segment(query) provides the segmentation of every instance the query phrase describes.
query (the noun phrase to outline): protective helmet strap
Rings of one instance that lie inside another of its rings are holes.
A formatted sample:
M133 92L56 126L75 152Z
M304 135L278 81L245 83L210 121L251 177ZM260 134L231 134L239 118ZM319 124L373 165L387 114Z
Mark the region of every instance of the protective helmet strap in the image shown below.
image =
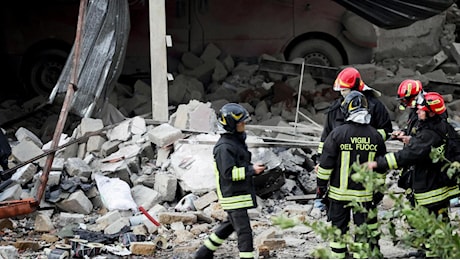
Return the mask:
M359 91L359 88L361 80L358 76L355 80L354 84L352 88L352 90L356 90Z

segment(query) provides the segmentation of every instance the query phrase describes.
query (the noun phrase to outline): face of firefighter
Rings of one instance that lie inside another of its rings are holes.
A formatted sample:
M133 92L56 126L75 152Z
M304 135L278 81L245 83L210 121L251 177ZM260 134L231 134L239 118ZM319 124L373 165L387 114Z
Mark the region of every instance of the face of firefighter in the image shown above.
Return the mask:
M420 120L425 120L427 116L427 115L426 111L425 111L421 109L417 109L417 113L419 121Z
M432 117L436 115L434 112L427 111L421 110L423 109L418 109L417 111L418 119L420 120L424 120L428 118L428 117Z
M245 124L247 124L243 121L244 122L240 122L236 124L236 131L240 133L244 132L245 130Z
M351 89L350 89L344 88L346 89L341 89L340 92L343 98L345 98L351 91Z

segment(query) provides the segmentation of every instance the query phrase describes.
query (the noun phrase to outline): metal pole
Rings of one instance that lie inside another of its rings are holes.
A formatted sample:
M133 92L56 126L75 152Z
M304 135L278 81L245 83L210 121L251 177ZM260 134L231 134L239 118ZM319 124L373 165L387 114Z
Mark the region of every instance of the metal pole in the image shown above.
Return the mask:
M303 80L304 70L305 63L305 59L303 59L301 69L299 84L298 95L296 110L295 118L294 133L295 134L296 134L296 130L298 121L299 107L300 107L301 93Z
M86 10L87 0L80 0L80 4L79 11L77 28L75 41L75 45L73 61L73 66L65 98L63 103L58 121L56 126L51 145L51 150L56 149L58 146L61 134L62 134L74 94L77 89L77 80L78 64L80 53L81 32L83 26L85 10ZM48 155L45 164L40 180L40 185L37 192L36 198L37 204L40 204L43 195L45 191L49 173L55 156L55 152Z

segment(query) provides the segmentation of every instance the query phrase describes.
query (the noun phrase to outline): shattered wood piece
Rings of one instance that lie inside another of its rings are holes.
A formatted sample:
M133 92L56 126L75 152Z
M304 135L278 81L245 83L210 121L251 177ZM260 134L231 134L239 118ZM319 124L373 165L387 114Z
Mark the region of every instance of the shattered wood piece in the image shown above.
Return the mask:
M278 126L257 125L246 125L246 129L250 129L249 130L253 129L260 130L273 131L287 133L294 133L294 127ZM312 127L310 126L306 127L298 127L297 129L297 133L316 133L316 131L312 131Z
M318 141L313 141L305 143L299 142L293 142L294 140L290 140L291 142L259 142L255 143L251 142L247 142L247 144L249 148L265 147L280 147L301 148L317 148L319 143ZM177 140L178 144L194 144L209 145L213 145L217 142L213 141L195 140L179 139L181 140Z
M298 195L288 196L286 197L286 201L305 201L312 200L316 198L316 194L307 194L305 195Z
M317 123L306 115L299 111L297 111L297 113L306 119L311 123L316 126L322 128L322 126Z
M294 127L298 127L297 129L301 128L302 129L308 129L309 133L313 133L318 135L319 136L320 136L322 132L324 127L317 124L318 123L306 125L302 123L289 122L289 125L291 125Z
M122 157L112 158L107 160L103 160L100 162L105 163L113 163L117 162L122 161L125 159L125 156L120 156Z

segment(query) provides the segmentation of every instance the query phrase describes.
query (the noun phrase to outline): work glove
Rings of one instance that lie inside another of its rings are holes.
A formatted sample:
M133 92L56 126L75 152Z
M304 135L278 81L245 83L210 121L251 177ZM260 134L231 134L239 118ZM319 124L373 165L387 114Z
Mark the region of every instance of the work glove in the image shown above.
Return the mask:
M327 190L327 186L317 186L316 193L316 199L320 199L324 198L325 195Z
M317 208L321 210L322 211L326 210L327 207L324 202L324 198L326 194L327 190L327 187L325 186L318 186L316 190L316 198L314 202L314 208Z
M326 210L326 206L323 202L323 199L315 199L314 202L314 208L317 208L321 210L322 211Z

